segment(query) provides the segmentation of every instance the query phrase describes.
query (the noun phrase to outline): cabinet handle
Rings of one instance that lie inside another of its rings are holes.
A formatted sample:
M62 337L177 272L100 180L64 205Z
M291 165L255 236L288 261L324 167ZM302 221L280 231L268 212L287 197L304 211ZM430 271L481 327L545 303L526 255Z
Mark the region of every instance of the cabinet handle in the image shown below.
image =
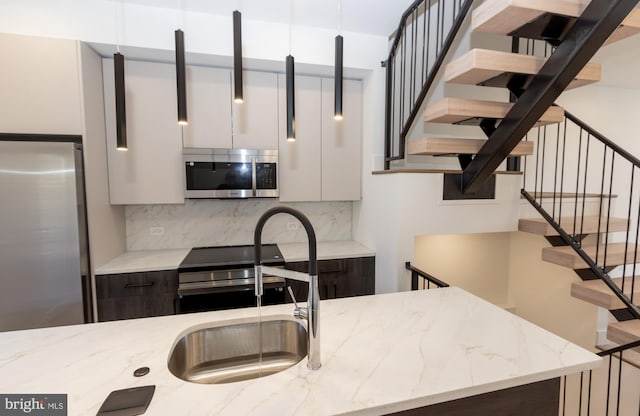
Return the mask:
M154 282L145 282L141 283L137 283L133 284L132 283L128 283L123 287L128 288L133 288L146 287L150 287L154 285Z

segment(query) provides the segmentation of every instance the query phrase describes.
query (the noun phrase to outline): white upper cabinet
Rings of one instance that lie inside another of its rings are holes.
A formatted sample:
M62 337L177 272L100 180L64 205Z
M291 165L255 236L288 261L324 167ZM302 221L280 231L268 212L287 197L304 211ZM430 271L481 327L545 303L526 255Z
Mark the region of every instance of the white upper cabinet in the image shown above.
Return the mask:
M187 66L187 97L188 125L183 127L183 147L218 148L232 148L231 85L231 70L227 69L193 66Z
M333 79L307 76L295 76L295 114L296 142L286 141L286 102L285 75L279 75L280 108L279 169L279 189L281 201L344 201L361 199L361 152L362 146L361 127L362 121L361 106L361 82L354 80L343 80L343 121L334 121L334 86Z
M321 150L322 146L321 125L321 78L306 76L295 76L295 124L296 142L287 142L285 76L281 74L279 78L279 106L282 110L279 115L280 130L279 145L279 192L281 201L321 201Z
M125 60L126 108L128 151L116 151L115 96L113 59L103 59L103 74L105 97L105 114L109 176L110 200L112 204L163 204L184 203L184 174L183 170L181 130L177 122L175 65Z
M233 127L233 148L242 149L278 149L278 77L276 73L249 71L243 71L243 103L233 103Z
M343 80L343 121L334 121L334 80L329 78L322 78L322 201L334 201L357 200L361 199L362 143L362 92L361 81L353 80Z

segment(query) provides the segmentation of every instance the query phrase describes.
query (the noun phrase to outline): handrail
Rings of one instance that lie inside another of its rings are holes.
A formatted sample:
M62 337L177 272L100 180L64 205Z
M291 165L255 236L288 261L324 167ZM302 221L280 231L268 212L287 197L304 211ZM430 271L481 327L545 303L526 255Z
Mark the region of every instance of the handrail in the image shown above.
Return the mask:
M444 62L471 7L474 0L439 0L415 0L402 15L387 60L382 63L386 68L385 137L385 170L389 169L391 161L403 159L405 155L406 136L419 113L420 109ZM451 25L445 38L445 18L447 4L451 7ZM399 88L396 88L396 60L399 50L403 50L399 65ZM432 24L431 7L437 3L437 9L433 12L435 16L435 33L431 34ZM407 31L409 18L413 21L408 38ZM435 48L435 59L431 62L432 54L430 48ZM422 25L419 24L419 15L422 7ZM411 53L407 60L406 51L409 47ZM419 80L419 92L416 94L416 84ZM397 154L393 151L397 143ZM405 109L408 113L405 119Z
M537 203L531 194L522 188L521 193L539 213L555 230L566 244L572 247L599 279L603 281L616 296L620 300L635 319L640 319L640 311L624 294L612 280L610 276L606 273L595 263L593 259L586 254L579 243L574 240L544 209L541 205Z
M639 340L619 346L610 349L597 353L598 356L604 357L608 356L634 348L640 347L640 340Z
M406 262L404 267L412 272L412 290L418 290L418 277L421 277L429 282L434 284L440 288L444 287L448 287L450 285L440 280L428 273L410 264L410 262Z
M624 149L582 121L572 114L565 110L565 116L574 123L587 132L592 136L596 138L603 143L608 147L626 159L637 167L640 167L640 160Z

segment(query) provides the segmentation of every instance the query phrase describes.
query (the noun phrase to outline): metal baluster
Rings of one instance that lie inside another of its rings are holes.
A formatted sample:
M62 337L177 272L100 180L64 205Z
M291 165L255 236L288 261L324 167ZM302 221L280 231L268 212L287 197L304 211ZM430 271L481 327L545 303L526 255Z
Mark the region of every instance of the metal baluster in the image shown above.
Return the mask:
M587 416L590 416L591 393L592 389L592 370L589 371L588 388L587 407Z
M427 23L426 18L427 20L427 9L429 6L430 1L428 0L423 2L425 9L423 13L423 38L422 53L422 57L421 62L423 66L421 69L421 88L424 87L424 80L426 71L425 56L425 52L427 40L426 31Z
M613 177L614 173L615 157L615 152L611 149L612 151L610 176L609 193L607 212L606 225L605 233L604 260L604 267L606 267L608 246L609 236L609 228L611 211L612 191ZM625 243L625 260L626 258L627 243ZM600 226L598 229L598 233L600 233Z
M427 22L428 27L427 28L427 37L426 41L427 45L427 54L425 68L425 74L429 74L430 69L429 68L430 47L431 43L430 40L431 36L430 32L431 26L431 1L429 1L428 15Z
M416 49L417 29L417 9L415 9L412 14L412 29L411 34L412 38L411 45L411 55L410 78L410 83L411 87L410 94L410 108L412 111L415 104L414 97L415 99L415 68L417 57Z
M579 188L580 170L581 159L582 143L582 135L584 129L580 128L579 137L579 147L577 163L577 169L576 182L575 195L574 214L573 235L575 238L576 234L577 211L578 203L578 192Z
M558 166L560 138L560 124L557 125L556 140L556 149L555 160L554 177L553 192L552 211L552 215L551 215L554 220L556 219L555 214L556 216L556 192L557 188L558 170ZM558 217L557 224L560 220Z
M631 293L631 300L634 304L634 293L635 289L636 271L637 264L638 248L638 242L640 235L640 202L639 200L638 209L638 214L636 223L635 244L634 256L632 270Z
M442 1L438 1L437 9L436 40L436 57L438 56L440 49L440 29L441 9Z
M600 230L602 214L603 207L604 187L606 168L606 158L607 154L608 146L604 146L603 159L602 176L600 194L600 201L598 215L598 226L596 236L596 244L595 263L598 264L599 253L600 249ZM603 270L606 266L606 257L604 260ZM605 250L606 253L606 247Z
M563 142L562 157L561 172L560 191L561 199L559 205L559 215L560 221L562 218L562 200L564 180L564 169L565 165L566 147L567 125L567 120L565 117L564 123Z
M540 156L540 139L541 135L540 133L541 129L539 127L537 132L536 149L536 167L535 171L534 190L534 200L537 200L537 186L538 182L539 164L541 159Z
M618 358L618 380L617 391L616 412L616 416L620 416L620 410L621 388L622 369L623 357L623 352L625 351L620 351L620 354Z
M581 372L580 375L580 380L579 395L579 399L578 414L581 415L582 413L583 390L583 384L584 372Z
M562 411L562 415L565 416L566 410L566 390L567 382L567 378L566 374L563 378L563 398L562 402L563 404Z
M587 132L587 140L585 160L585 177L583 185L584 186L583 191L582 212L581 217L582 221L581 222L581 226L580 235L583 235L584 223L585 207L586 199L587 177L588 170L589 152L591 137L590 133ZM580 240L579 245L581 248L582 244L582 240Z
M541 195L541 203L544 193L543 195L544 179L544 166L546 155L546 140L547 126L543 126L545 127L542 127L543 131L543 139L541 167L540 171L541 175L540 183Z
M400 96L400 113L399 126L401 130L405 121L404 116L405 94L406 87L405 84L405 76L406 68L405 70L406 52L406 26L403 28L402 43L401 49L402 53L402 57L400 63L401 72L400 75L400 89L401 87Z
M610 414L609 413L610 394L611 380L612 357L611 355L609 356L608 371L607 387L606 404L606 415Z
M627 218L626 235L625 241L626 241L628 246L630 234L631 215L633 196L635 167L632 163L631 168L631 178L629 194L628 214ZM625 280L627 265L627 246L625 246L625 252L623 268L622 273L622 291L624 294L625 288ZM636 250L637 248L637 240L636 242Z
M396 132L395 128L396 110L396 77L396 67L397 69L396 63L397 57L395 54L390 62L393 62L392 67L392 86L393 92L391 95L391 112L392 116L391 123L391 130L390 128L391 134L390 138L391 144L391 151L390 156L395 156L395 152L393 152L394 148Z

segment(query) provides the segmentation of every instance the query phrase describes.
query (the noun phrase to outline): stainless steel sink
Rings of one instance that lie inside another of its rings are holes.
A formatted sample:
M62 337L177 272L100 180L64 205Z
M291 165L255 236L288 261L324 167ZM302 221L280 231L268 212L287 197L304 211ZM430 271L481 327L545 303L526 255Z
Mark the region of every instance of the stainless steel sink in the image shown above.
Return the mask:
M168 367L172 374L185 381L203 384L215 384L236 382L271 375L287 369L301 361L307 355L307 331L300 321L285 319L263 318L261 324L257 319L239 323L196 330L185 335L174 346L169 356Z

